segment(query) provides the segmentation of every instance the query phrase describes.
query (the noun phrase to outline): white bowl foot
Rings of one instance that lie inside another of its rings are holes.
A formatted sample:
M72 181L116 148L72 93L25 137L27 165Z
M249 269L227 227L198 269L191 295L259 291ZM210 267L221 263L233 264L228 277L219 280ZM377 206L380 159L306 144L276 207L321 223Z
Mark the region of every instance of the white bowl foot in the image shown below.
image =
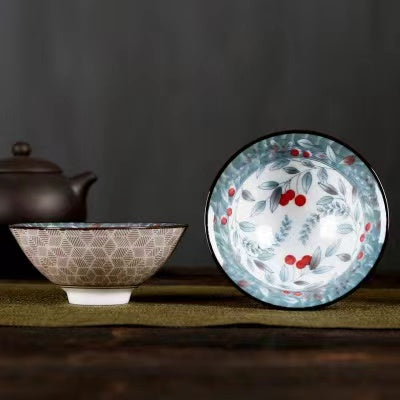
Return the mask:
M82 288L77 288L61 287L66 293L70 304L83 305L119 305L128 303L133 289L131 288L112 289Z

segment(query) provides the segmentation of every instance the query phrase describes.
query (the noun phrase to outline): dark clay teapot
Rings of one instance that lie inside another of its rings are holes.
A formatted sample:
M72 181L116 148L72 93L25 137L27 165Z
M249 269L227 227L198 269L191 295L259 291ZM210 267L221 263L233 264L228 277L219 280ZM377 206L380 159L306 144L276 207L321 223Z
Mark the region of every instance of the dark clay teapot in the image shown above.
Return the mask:
M86 198L89 187L96 181L97 177L93 173L87 172L68 179L64 176L59 166L47 160L30 157L31 149L28 143L17 142L12 149L13 157L6 159L0 160L0 224L7 224L21 222L71 221L83 221L86 217Z
M30 157L31 149L28 143L18 142L12 147L13 157L0 160L0 236L2 240L2 256L0 262L0 278L40 278L38 274L20 249L8 228L8 224L23 222L53 222L84 221L86 217L86 199L89 187L98 179L92 172L86 172L69 179L64 176L60 167L52 162L38 158Z

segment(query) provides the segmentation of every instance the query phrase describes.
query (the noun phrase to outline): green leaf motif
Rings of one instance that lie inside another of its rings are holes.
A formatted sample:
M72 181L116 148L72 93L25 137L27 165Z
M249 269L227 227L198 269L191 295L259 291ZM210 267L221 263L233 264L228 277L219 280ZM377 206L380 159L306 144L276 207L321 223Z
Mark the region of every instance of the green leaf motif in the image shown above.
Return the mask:
M270 210L272 214L275 211L279 204L282 193L282 189L279 185L276 189L274 189L271 195L270 200Z
M247 201L255 201L255 199L251 192L248 190L243 190L242 193L242 198Z
M270 274L265 274L265 278L268 283L273 284L274 284L275 278L274 280L274 275Z
M284 171L289 174L296 174L300 172L297 168L289 166L282 169L284 170Z
M258 164L259 165L257 170L256 173L256 178L258 179L264 171L265 168L269 160L268 161L268 156L264 155L266 156L263 156L259 159Z
M316 225L320 220L320 215L317 213L313 213L307 218L300 231L299 238L299 239L304 246L307 242L312 231L316 226Z
M310 140L306 139L299 139L297 142L298 145L301 146L305 148L310 148L314 146L312 142Z
M350 260L351 258L350 254L346 253L340 253L342 254L338 254L337 256L341 261L346 262Z
M346 188L342 180L342 179L339 178L338 182L339 186L339 189L342 195L345 196L346 194Z
M354 214L354 218L357 223L360 217L360 210L358 205L355 209Z
M275 254L265 250L260 253L259 253L257 257L259 260L266 261L272 258Z
M281 147L277 141L273 139L271 139L269 144L271 145L269 146L277 146L279 148Z
M238 239L239 239L237 231L235 230L234 234L233 232L232 242L233 240L233 244L235 247L238 243Z
M283 241L285 241L288 236L292 226L292 222L286 214L283 218L278 232L275 233L275 244L274 242L272 246L279 247Z
M333 197L331 196L324 196L318 200L317 205L324 205L329 204L333 201Z
M278 160L272 163L269 168L271 170L277 170L282 168L286 166L290 163L290 159L283 158L283 159Z
M254 224L247 221L242 221L244 222L240 222L239 225L240 229L245 232L251 232L255 231L256 227Z
M309 284L310 283L302 280L299 280L292 282L296 285L300 286L304 286Z
M339 239L333 243L326 249L325 256L328 257L332 256L337 250L340 247L342 240L343 239Z
M224 248L225 244L225 240L224 240L220 238L216 238L216 242L219 248Z
M367 254L373 254L374 252L373 248L370 244L366 243L364 244L364 248Z
M373 218L374 213L373 210L370 205L366 202L364 202L364 212L372 218Z
M288 266L284 264L281 269L279 275L282 282L286 282L289 278L289 268Z
M328 178L328 174L325 168L321 167L323 168L320 168L317 174L317 175L321 182L326 182Z
M336 155L333 150L331 146L329 145L327 145L326 152L328 158L331 162L335 163L336 161Z
M321 259L321 250L319 246L318 246L314 252L312 256L312 258L310 264L310 270L315 270L320 263Z
M262 174L263 173L266 166L267 165L260 165L256 172L256 178L258 179Z
M328 272L334 268L334 266L327 266L321 265L323 266L320 266L314 270L313 271L314 274L320 274Z
M256 260L254 260L254 263L260 270L270 272L268 273L273 273L272 269L270 268L265 264L260 261Z
M266 181L259 185L258 188L264 190L271 190L275 188L279 185L279 183L275 181Z
M251 213L251 217L255 216L263 212L266 206L266 200L260 200L262 201L258 201L254 206Z
M330 184L321 182L318 182L319 186L326 192L329 194L333 195L337 195L338 193L336 189Z
M310 172L307 172L303 175L302 180L302 186L305 193L307 194L312 184L312 176Z
M356 186L353 186L352 189L352 201L353 203L357 200L358 196L358 190Z
M337 232L341 234L348 234L352 232L353 230L353 228L351 224L339 224L337 228Z
M302 165L303 165L307 167L313 168L314 167L314 163L308 160L304 160L302 161Z
M349 207L347 206L345 202L340 201L334 201L327 204L318 205L317 210L322 214L320 215L324 217L328 215L344 216L348 216L350 211L349 212Z

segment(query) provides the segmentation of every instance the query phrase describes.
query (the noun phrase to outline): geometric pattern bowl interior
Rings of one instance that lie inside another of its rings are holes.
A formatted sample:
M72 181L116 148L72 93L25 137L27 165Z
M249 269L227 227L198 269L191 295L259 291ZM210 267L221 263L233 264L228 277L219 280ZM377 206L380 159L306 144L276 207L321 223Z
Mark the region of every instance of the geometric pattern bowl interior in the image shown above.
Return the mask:
M387 202L381 185L375 173L363 158L348 146L324 134L305 131L294 131L274 134L260 139L241 150L230 159L219 173L211 188L207 204L205 218L206 232L210 249L217 262L236 285L248 294L263 302L286 308L310 308L332 303L349 293L361 283L378 261L386 240L388 225L388 213Z
M187 225L171 224L114 224L74 223L38 223L12 225L10 229L24 252L35 267L52 282L63 287L98 287L109 288L134 287L139 285L155 273L166 261L172 253L185 230Z

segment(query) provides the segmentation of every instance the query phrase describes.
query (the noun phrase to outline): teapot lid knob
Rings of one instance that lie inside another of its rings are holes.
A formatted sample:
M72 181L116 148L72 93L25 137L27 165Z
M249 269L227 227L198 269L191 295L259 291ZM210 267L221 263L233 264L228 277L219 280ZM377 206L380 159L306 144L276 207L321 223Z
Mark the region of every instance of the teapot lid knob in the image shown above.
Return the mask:
M0 173L61 173L62 171L60 167L52 162L41 158L29 157L31 153L31 147L29 143L21 141L17 141L12 147L13 156L5 159L0 159Z
M29 144L25 142L17 142L13 145L12 150L12 152L14 156L29 156L31 153L31 148Z

